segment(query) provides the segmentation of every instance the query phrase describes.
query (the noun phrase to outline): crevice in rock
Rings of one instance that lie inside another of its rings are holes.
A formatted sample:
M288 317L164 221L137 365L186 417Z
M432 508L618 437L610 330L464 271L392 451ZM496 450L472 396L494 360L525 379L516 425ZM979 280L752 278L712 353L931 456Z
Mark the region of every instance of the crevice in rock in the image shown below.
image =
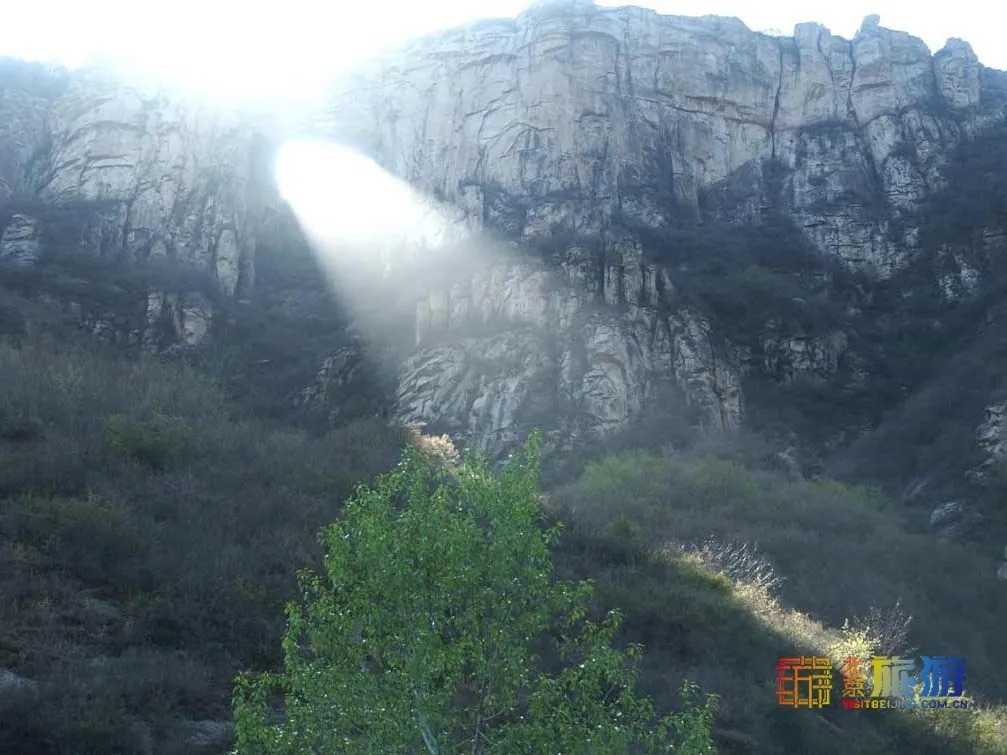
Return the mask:
M779 62L779 73L774 101L774 108L770 125L771 151L771 159L776 159L777 152L776 137L776 123L780 108L781 95L783 84L784 60L782 43L784 41L780 38L776 38L776 44Z
M852 97L852 92L856 77L856 60L853 49L853 40L848 42L848 51L851 67L849 86L847 93L847 114L852 120L855 125L860 126L859 119L856 112Z

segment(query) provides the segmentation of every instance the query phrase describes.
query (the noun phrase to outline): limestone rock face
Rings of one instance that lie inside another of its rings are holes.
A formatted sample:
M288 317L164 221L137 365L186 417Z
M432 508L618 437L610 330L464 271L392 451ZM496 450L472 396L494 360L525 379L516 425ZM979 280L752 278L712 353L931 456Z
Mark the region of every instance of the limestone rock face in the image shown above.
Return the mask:
M582 268L574 263L559 272L531 262L498 262L445 288L426 291L419 301L417 347L400 370L397 413L405 421L424 422L497 453L512 447L538 425L550 428L549 439L559 446L600 438L625 428L643 411L660 383L676 382L707 427L730 430L738 426L743 412L738 366L711 339L709 323L685 308L678 307L671 289L658 288L656 280L636 269L624 277L609 275L606 285L584 291ZM586 249L570 249L565 258L592 257Z
M142 345L153 350L175 345L182 346L194 346L203 342L209 330L212 316L212 309L205 297L197 293L178 294L159 292L151 292L148 297L145 319L148 325L142 336Z
M950 39L946 45L934 58L934 65L938 88L943 99L949 107L959 110L978 105L980 100L979 63L969 44L959 39Z
M932 528L939 536L946 539L958 537L972 531L981 521L982 517L975 511L959 501L948 501L938 506L932 511L929 521Z
M30 265L36 261L40 252L40 247L38 221L34 218L21 214L14 214L0 236L0 260L9 260L21 265Z
M979 427L977 432L979 443L990 460L1002 460L1007 454L1007 448L1004 444L1005 426L1005 414L1007 414L1007 405L1000 403L987 407L984 420Z
M999 402L990 405L985 408L983 420L976 429L976 442L982 454L982 461L967 473L970 479L981 484L986 482L997 467L1002 466L1007 457L1007 403Z
M53 203L71 200L116 204L123 224L110 240L135 257L166 255L207 268L225 295L236 293L243 263L249 266L255 240L249 209L252 188L251 161L254 133L249 125L214 111L203 111L179 102L127 88L110 91L109 81L82 76L72 79L65 94L55 102L48 116L53 147L46 163L34 176L38 194Z
M943 156L966 133L1003 113L1002 95L982 90L979 63L966 44L953 40L933 58L921 40L868 22L850 42L814 24L799 24L792 39L754 33L736 19L671 17L636 8L596 8L585 2L536 5L515 20L485 21L425 39L348 77L316 124L322 131L357 145L397 175L453 203L491 227L527 237L548 233L557 226L593 233L619 216L651 225L712 209L735 220L758 219L771 201L780 202L819 249L854 266L887 275L905 263L916 246L914 213L939 182Z
M881 27L874 16L848 41L815 24L800 24L791 39L754 33L736 19L671 17L636 8L601 9L588 2L538 2L516 19L485 21L423 39L344 78L314 123L317 133L354 145L395 175L462 211L476 225L530 245L558 234L595 239L598 248L566 243L547 265L498 264L463 280L417 293L415 349L399 375L398 410L405 419L430 423L499 451L541 417L556 416L556 437L575 439L614 432L640 415L660 381L676 382L709 425L732 428L743 418L742 376L756 367L784 384L801 379L830 381L849 346L844 332L807 336L765 323L759 363L676 296L676 272L648 259L632 227L659 228L680 218L759 223L771 211L790 218L819 251L854 269L888 277L914 258L923 203L939 188L946 155L964 136L1003 116L1006 102L966 44L953 40L933 57L920 39ZM967 296L979 274L963 259L943 284L948 298Z
M816 338L776 335L770 330L763 339L764 367L768 373L773 375L782 383L791 383L801 377L816 379L823 382L828 381L838 368L840 358L847 347L847 336L841 331L836 331L824 338Z
M115 258L142 259L161 256L173 258L206 272L223 296L238 296L251 285L256 234L255 207L264 192L256 182L255 161L257 138L254 127L242 118L173 98L158 90L142 89L91 69L71 74L59 73L0 77L0 185L7 205L57 209L73 220L61 222L14 212L7 221L0 211L3 238L0 255L26 261L36 258L42 238L62 248L80 246ZM188 329L185 341L199 339L200 325Z

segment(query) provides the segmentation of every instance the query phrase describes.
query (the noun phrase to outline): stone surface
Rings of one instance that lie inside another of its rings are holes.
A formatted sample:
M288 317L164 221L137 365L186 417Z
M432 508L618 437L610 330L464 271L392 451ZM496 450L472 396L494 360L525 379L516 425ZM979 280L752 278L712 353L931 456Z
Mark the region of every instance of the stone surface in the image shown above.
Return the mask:
M14 214L0 235L0 260L13 262L22 265L30 265L37 261L41 249L38 222L35 218L21 214Z
M980 522L981 518L978 513L968 506L960 501L946 501L935 508L931 513L929 521L932 529L942 538L954 538L968 533Z
M679 384L703 423L718 430L738 427L744 409L737 366L711 339L710 326L704 319L674 302L674 292L658 281L655 267L613 272L595 291L584 291L583 268L595 265L592 251L574 248L565 257L570 263L558 270L534 261L494 261L439 288L423 289L418 301L416 348L403 364L398 380L397 413L405 421L429 423L437 432L448 432L497 453L505 450L537 425L552 428L552 440L560 444L600 438L627 427L645 409L658 383L672 381Z
M768 161L783 167L782 200L816 246L852 265L888 274L906 261L915 243L912 226L896 229L891 221L909 219L938 181L943 158L961 136L1002 113L1003 102L987 102L980 85L981 66L967 45L955 40L933 57L920 39L867 22L852 40L840 39L816 24L800 24L791 39L754 33L735 19L662 16L639 8L596 8L587 3L537 5L516 19L481 22L427 38L348 77L314 126L360 147L395 174L459 206L492 227L527 236L548 233L558 224L580 231L595 231L620 214L651 225L695 211L736 177L744 175L748 197L736 197L723 210L736 219L759 218L771 192L765 172Z
M845 332L809 336L766 322L758 366L705 318L677 301L675 273L647 261L629 223L657 227L669 220L703 214L732 221L758 221L772 205L793 219L817 249L851 267L887 276L914 254L921 205L939 185L944 158L963 136L1002 116L1004 104L980 86L982 68L967 46L954 40L933 57L921 41L868 19L853 40L840 39L816 24L800 24L791 39L754 33L734 19L670 17L635 8L597 8L587 2L538 3L516 19L481 22L427 38L346 77L312 126L319 133L355 145L395 175L459 209L483 227L532 244L560 233L597 240L597 246L570 243L557 250L553 267L495 263L463 280L417 292L415 347L399 374L399 416L431 423L499 450L539 416L556 416L556 435L574 439L617 431L643 412L655 384L671 378L710 427L737 427L743 416L742 376L755 366L782 382L831 380L849 345ZM962 258L944 285L949 300L974 291L978 273Z
M938 89L943 99L952 109L963 109L978 105L980 100L980 88L978 60L969 44L961 39L949 39L945 47L934 56L934 66Z
M251 283L255 242L255 206L260 197L255 160L258 141L254 126L236 115L178 100L159 90L144 90L103 72L89 70L0 81L0 178L10 204L26 202L73 209L76 214L65 241L83 243L99 253L142 259L151 256L169 256L203 269L212 276L222 294L232 296ZM29 231L30 220L17 213L3 227L5 254L31 253L43 221L36 220Z
M149 348L156 349L172 345L184 346L195 346L203 342L209 330L212 314L212 307L204 296L195 292L182 294L150 292L147 299L146 318L147 327L143 334L143 344Z
M184 723L184 737L187 744L194 748L200 749L213 748L217 750L231 743L234 735L234 725L227 721L201 720Z
M981 453L982 460L974 467L967 472L967 476L975 482L982 484L988 482L996 468L1002 466L1007 457L1007 444L1005 444L1005 431L1007 431L1007 403L999 402L991 404L985 408L983 420L976 429L976 442Z
M323 361L313 382L296 398L296 405L312 412L325 412L327 421L336 422L342 413L340 399L350 394L356 381L361 378L364 364L363 350L359 343L342 347L333 353Z
M345 77L312 124L314 132L356 146L396 176L460 210L481 227L531 244L563 235L595 239L598 244L564 243L545 267L496 262L466 279L416 292L415 349L399 373L398 412L407 420L428 422L497 450L541 416L555 416L556 437L577 438L614 432L643 412L656 383L672 379L711 427L736 427L743 417L742 375L760 368L781 382L830 381L849 346L845 332L809 336L766 323L759 364L676 297L676 273L647 260L631 227L702 216L731 221L758 221L774 208L793 220L817 249L853 268L887 277L914 257L920 208L940 183L945 157L963 136L1003 116L1003 95L983 88L983 69L967 45L953 40L934 57L920 40L868 18L852 41L836 37L817 24L800 24L790 39L752 32L736 19L671 17L636 8L598 8L587 2L537 3L516 19L483 21L426 38ZM974 291L978 272L962 258L942 284L949 300Z
M765 370L782 383L791 383L801 377L808 377L822 381L828 381L838 368L839 361L848 344L848 338L844 332L836 331L825 337L809 337L797 335L779 335L773 332L778 323L771 323L767 333L762 340Z

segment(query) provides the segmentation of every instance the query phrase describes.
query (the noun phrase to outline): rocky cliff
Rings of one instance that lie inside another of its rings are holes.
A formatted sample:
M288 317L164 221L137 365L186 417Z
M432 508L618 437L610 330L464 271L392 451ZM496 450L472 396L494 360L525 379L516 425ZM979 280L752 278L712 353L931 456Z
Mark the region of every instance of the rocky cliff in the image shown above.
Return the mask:
M868 19L853 40L840 39L818 25L801 24L789 39L752 32L736 19L670 17L635 8L603 9L584 2L538 4L516 19L484 21L417 41L398 53L361 67L334 84L330 99L295 131L350 144L510 248L476 269L418 283L401 296L414 311L415 345L401 363L395 408L403 419L424 421L500 452L536 424L546 424L558 446L610 434L629 425L669 389L681 393L699 422L713 428L734 429L746 414L746 383L825 386L824 391L871 391L872 347L856 332L874 281L894 280L920 257L927 203L944 184L946 163L956 146L1005 118L1007 75L982 67L967 44L954 39L933 56L921 41ZM0 255L30 262L46 225L31 207L79 204L88 210L77 242L123 258L174 257L203 269L223 296L242 297L253 286L253 257L265 205L276 202L259 171L265 147L257 124L83 73L10 75L0 93L0 189L6 197ZM207 303L154 293L148 304L149 319L171 308L178 337L194 344L205 330ZM970 257L946 252L941 263L942 297L967 297L980 273ZM322 371L318 381L341 381L338 365L353 373L353 359L343 352ZM316 384L305 394L338 402L338 393ZM856 295L832 295L840 282Z
M177 99L154 87L130 83L111 74L95 70L70 73L7 61L0 69L0 257L30 262L46 250L77 248L109 258L132 261L165 258L199 269L211 280L214 289L227 297L240 296L253 285L256 203L265 193L257 177L258 138L253 125L237 116ZM172 297L151 290L148 321L154 322L170 308L178 321L178 338L193 343L206 331L209 305L202 296Z
M655 226L687 212L699 216L716 210L738 221L760 219L776 194L819 249L852 265L890 274L910 256L916 242L911 221L922 200L940 184L942 160L961 138L1004 116L1004 75L982 68L968 44L954 39L933 57L920 39L879 27L872 17L850 42L815 24L799 24L792 39L753 33L737 19L668 17L637 8L601 9L586 3L562 3L533 9L515 20L484 22L418 42L345 83L323 131L355 143L397 175L460 206L489 225L524 237L549 232L559 223L579 231L601 232L620 214ZM782 186L770 175L769 168L782 170Z
M1005 75L983 68L967 44L955 39L933 56L921 41L868 19L853 40L840 39L816 24L799 24L792 39L753 33L736 19L667 17L636 8L603 9L581 2L538 5L515 20L486 21L424 40L347 78L318 122L319 132L349 142L428 193L461 208L485 226L531 247L544 240L553 249L552 264L503 265L420 296L417 350L404 365L399 394L400 412L412 419L430 420L496 448L521 432L521 407L545 405L569 422L572 435L607 433L624 426L645 407L653 385L671 378L711 426L736 427L744 411L741 382L752 369L785 382L805 377L830 380L837 373L849 340L839 325L817 332L767 317L753 344L735 337L738 323L715 321L683 300L680 272L673 240L647 244L637 231L681 225L790 223L818 255L874 279L890 278L916 259L925 202L942 186L944 163L957 144L1004 118ZM944 271L949 298L972 285L976 271L962 260ZM443 339L493 320L493 334Z

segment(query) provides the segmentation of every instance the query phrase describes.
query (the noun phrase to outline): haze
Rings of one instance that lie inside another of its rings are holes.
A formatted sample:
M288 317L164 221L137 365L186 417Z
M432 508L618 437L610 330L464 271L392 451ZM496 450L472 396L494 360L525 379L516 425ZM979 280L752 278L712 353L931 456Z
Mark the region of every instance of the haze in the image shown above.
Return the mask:
M251 4L234 0L187 0L139 5L131 0L43 0L6 7L0 31L0 54L73 66L100 60L113 62L217 99L256 100L310 98L332 73L414 37L482 17L513 17L529 4L526 0L429 0L423 3L381 2L342 4L295 0L272 4ZM796 22L817 21L847 39L855 33L865 15L880 13L882 25L919 35L934 52L951 36L968 40L984 65L1007 70L1007 49L1000 41L1007 11L975 0L930 5L906 0L851 0L843 3L787 0L783 2L755 3L745 0L656 0L639 4L668 14L737 16L753 29L790 35ZM601 0L596 4L608 6L636 4Z

